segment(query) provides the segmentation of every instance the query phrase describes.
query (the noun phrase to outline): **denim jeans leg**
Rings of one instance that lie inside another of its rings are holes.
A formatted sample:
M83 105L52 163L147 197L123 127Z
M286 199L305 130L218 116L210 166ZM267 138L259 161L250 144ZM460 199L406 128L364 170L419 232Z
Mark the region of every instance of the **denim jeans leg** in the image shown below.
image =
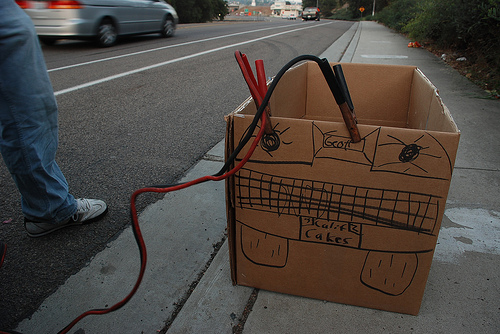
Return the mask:
M67 181L55 161L55 157L58 144L58 111L56 101L35 30L31 20L13 0L1 0L0 5L0 150L7 167L13 178L22 196L22 208L24 216L31 220L56 223L66 220L76 212L76 202L73 196L69 194Z

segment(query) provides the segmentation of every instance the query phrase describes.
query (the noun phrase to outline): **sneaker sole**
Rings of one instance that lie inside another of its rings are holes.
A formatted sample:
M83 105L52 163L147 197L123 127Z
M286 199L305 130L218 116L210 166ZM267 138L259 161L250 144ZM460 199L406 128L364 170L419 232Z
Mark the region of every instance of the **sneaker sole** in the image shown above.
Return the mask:
M104 217L107 213L108 211L108 207L106 207L105 211L101 214L98 216L91 219L86 220L82 222L78 222L68 223L40 233L31 233L27 230L27 235L32 238L41 237L52 233L65 228L75 226L85 225L99 220Z

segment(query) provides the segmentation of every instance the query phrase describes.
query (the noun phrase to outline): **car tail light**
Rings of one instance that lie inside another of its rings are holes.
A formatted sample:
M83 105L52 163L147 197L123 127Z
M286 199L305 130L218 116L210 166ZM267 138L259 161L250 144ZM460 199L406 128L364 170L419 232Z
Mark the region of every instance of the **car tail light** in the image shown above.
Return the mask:
M51 9L78 9L83 8L82 4L80 2L76 1L50 1L48 5L48 8Z
M15 2L21 7L19 8L25 9L29 8L29 4L28 1L24 1L18 0Z
M79 9L84 7L79 1L72 0L60 1L36 1L16 0L16 3L23 9L35 8L36 9Z

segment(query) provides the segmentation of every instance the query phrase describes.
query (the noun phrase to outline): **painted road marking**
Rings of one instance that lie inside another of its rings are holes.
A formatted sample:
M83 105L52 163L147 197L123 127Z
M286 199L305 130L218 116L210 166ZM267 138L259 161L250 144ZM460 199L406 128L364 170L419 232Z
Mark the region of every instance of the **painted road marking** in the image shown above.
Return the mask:
M238 46L249 44L256 42L302 30L314 28L325 25L334 23L332 22L315 25L309 25L301 28L293 29L288 31L277 33L262 37L228 45L204 51L178 58L144 67L110 76L97 80L92 81L55 92L54 94L57 96L93 86L127 76L164 66L185 60L194 58L216 52L230 48L234 48Z

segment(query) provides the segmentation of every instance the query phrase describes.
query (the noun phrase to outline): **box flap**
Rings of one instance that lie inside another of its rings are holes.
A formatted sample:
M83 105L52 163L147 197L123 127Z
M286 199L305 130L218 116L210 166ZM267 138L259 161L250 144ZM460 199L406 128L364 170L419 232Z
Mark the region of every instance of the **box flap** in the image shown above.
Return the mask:
M422 72L415 68L415 71L411 87L411 92L408 116L408 127L416 129L426 129L429 116L429 109L435 96L435 88L430 83L422 74Z
M410 100L410 108L408 116L408 124L410 128L437 131L457 133L459 132L458 128L453 120L449 111L440 97L437 89L423 73L419 69L415 69L415 73L412 84L412 90Z
M403 127L407 127L407 117L412 80L415 66L397 66L341 63L352 99L357 117L360 124L384 125ZM340 117L340 112L324 79L318 66L311 66L308 75L307 116L311 117L336 115ZM376 115L375 119L372 115Z
M303 63L287 71L277 85L270 100L271 115L277 117L300 118L304 116L305 110L306 95L307 89L306 90L307 79L306 77L308 68L307 63Z

